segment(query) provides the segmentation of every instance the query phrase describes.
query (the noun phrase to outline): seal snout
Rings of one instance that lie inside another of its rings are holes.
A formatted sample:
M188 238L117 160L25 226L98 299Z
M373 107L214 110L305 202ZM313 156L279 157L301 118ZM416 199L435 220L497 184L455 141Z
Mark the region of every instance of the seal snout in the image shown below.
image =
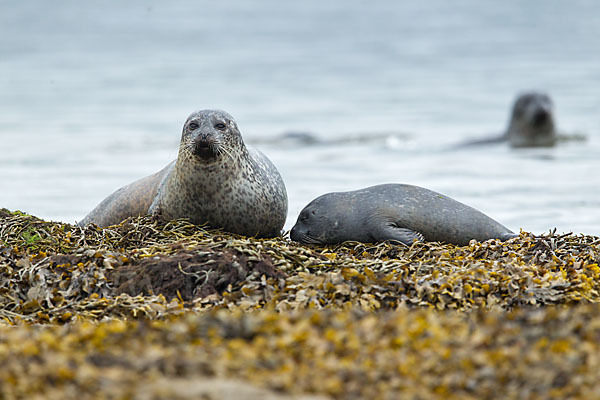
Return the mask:
M290 239L293 241L305 244L318 244L318 241L310 236L310 232L304 227L300 227L298 223L290 230Z
M218 155L218 151L217 151L219 143L214 136L206 134L200 134L194 139L193 144L193 153L197 156L203 159L209 159L214 158Z
M291 240L298 242L301 242L302 235L301 234L299 231L299 229L296 224L295 226L293 226L290 232L290 236Z

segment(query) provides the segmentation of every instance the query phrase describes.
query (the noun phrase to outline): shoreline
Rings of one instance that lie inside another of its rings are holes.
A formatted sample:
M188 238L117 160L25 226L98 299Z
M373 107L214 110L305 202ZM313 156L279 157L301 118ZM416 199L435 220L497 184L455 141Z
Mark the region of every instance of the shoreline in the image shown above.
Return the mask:
M502 392L509 398L530 395L588 397L600 391L598 362L600 329L600 237L580 235L535 235L525 232L506 242L492 240L461 247L437 243L415 243L411 246L351 243L324 247L304 246L281 238L257 240L194 226L183 220L160 224L146 216L104 229L49 222L24 214L0 210L0 338L1 381L8 382L0 391L5 399L44 392L46 399L77 392L79 398L95 398L104 395L155 395L161 389L148 383L156 380L177 379L167 397L190 398L211 392L206 387L187 392L181 388L201 379L234 381L265 388L273 397L309 393L327 398L373 398L393 394L426 398L486 398Z

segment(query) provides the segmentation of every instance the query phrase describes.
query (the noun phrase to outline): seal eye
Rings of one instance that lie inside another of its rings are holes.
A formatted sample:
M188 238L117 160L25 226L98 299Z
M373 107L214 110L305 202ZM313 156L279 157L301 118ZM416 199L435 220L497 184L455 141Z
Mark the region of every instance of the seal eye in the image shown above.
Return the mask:
M215 123L215 128L219 130L225 130L226 126L224 123L217 123L216 125Z
M190 130L194 130L198 129L199 126L198 123L195 122L191 122L188 126L188 127Z

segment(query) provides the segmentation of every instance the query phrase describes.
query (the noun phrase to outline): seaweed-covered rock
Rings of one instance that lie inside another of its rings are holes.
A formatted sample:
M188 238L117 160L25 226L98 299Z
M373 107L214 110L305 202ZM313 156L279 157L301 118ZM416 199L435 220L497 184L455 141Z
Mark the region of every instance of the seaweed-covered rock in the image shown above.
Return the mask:
M400 306L466 310L581 303L599 301L600 259L599 239L591 236L557 235L534 236L523 232L520 237L506 242L492 240L463 247L437 243L415 243L409 247L384 243L373 245L352 243L331 247L310 247L294 244L284 239L259 240L205 230L184 220L160 223L147 217L128 220L117 226L101 229L91 226L85 228L43 221L31 216L4 212L0 217L0 313L9 320L65 322L72 317L103 317L161 316L165 310L178 310L183 307L205 310L215 308L240 309L273 308L281 311L290 310L357 307L366 310L394 309ZM135 299L140 309L131 308L131 299Z
M223 398L194 382L213 382L218 388L230 379L246 382L237 394L241 396L246 387L265 387L263 394L288 393L311 393L337 399L406 398L430 399L551 398L597 398L600 394L600 342L599 305L580 305L573 307L526 308L512 311L467 312L434 310L429 308L407 309L374 313L355 310L307 310L285 313L273 311L187 313L161 320L81 322L60 326L56 325L8 327L0 325L0 397L8 398L147 398ZM236 388L231 381L225 387Z
M308 393L334 398L491 398L500 393L507 398L590 398L599 396L598 356L600 281L600 237L550 233L540 236L524 232L508 242L492 240L461 247L438 243L415 243L411 246L352 243L325 247L301 246L283 238L257 240L206 229L182 220L162 223L145 216L103 229L50 222L22 213L0 210L0 335L0 398L42 397L47 398L227 398L197 382L217 381L227 388L238 386L239 393L258 393L262 396Z

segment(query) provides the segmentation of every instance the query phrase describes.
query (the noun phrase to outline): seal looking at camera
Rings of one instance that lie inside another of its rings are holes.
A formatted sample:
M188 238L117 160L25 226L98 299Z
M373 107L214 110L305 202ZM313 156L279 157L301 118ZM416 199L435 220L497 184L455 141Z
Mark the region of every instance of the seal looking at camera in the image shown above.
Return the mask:
M511 147L550 147L555 145L557 140L557 134L554 121L553 102L547 94L536 92L527 92L519 96L514 104L508 128L506 133L506 137Z
M558 139L569 140L581 140L581 138L566 136L560 138L555 125L554 108L552 100L547 94L535 91L531 91L520 94L516 99L512 108L511 114L508 126L505 132L501 135L489 138L472 140L465 142L454 147L457 148L485 145L497 143L507 143L514 148L537 147L552 147L557 143Z
M287 215L287 193L283 180L273 163L261 152L245 145L235 121L228 113L218 110L203 110L190 114L184 125L177 159L158 172L121 188L106 198L78 224L83 226L92 223L102 226L116 224L129 217L151 214L165 220L185 218L196 224L207 224L211 227L248 236L271 237L280 235Z

